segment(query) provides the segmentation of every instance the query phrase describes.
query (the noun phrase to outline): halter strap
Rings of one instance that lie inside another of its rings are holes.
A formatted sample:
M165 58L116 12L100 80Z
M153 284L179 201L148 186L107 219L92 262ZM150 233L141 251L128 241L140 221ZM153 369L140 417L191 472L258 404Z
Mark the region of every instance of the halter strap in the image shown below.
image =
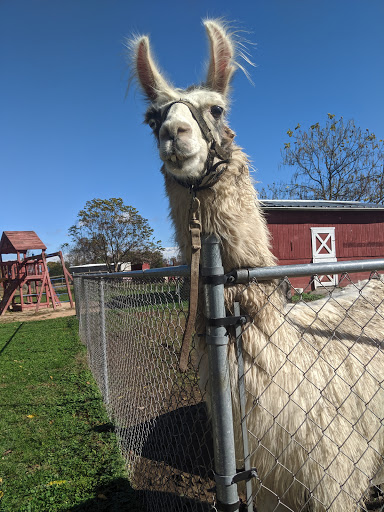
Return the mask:
M182 372L187 371L190 340L194 331L198 304L199 267L201 244L201 219L200 202L196 196L197 191L210 188L218 181L227 168L225 165L219 170L219 165L228 164L231 156L231 151L216 143L211 131L199 110L190 103L180 99L169 104L163 112L161 116L161 124L165 121L171 107L175 104L180 103L187 106L198 125L203 136L209 145L208 154L201 178L193 181L183 181L173 176L173 179L180 185L189 189L192 193L191 204L189 218L189 228L191 239L190 291L189 308L188 316L183 336L180 354L179 367ZM214 164L213 163L215 157L219 157L219 161Z
M203 175L199 180L189 181L183 181L173 176L174 180L180 185L195 191L209 188L215 184L226 169L226 166L215 174L219 165L228 163L232 153L230 149L224 148L216 142L209 127L200 111L192 104L185 100L180 99L169 104L163 112L161 116L161 125L165 121L172 106L179 103L187 106L198 125L204 138L210 146L208 150L208 154L203 171ZM206 184L202 185L201 184L208 174L212 174L212 178L208 180ZM215 157L219 158L221 160L214 165L213 162Z
M218 167L223 164L229 163L229 160L222 160L210 167L210 168L200 179L192 182L188 181L184 181L172 176L173 180L181 186L188 189L192 192L195 193L202 190L210 188L218 182L223 173L227 170L227 165L218 170Z
M200 201L195 195L192 199L189 214L189 228L191 240L191 253L190 276L190 285L189 308L188 315L183 335L180 353L179 367L182 372L186 372L188 365L189 347L195 326L198 303L198 297L199 269L201 245L201 220Z
M229 158L231 154L231 151L224 148L221 145L217 144L208 125L207 124L203 116L197 108L191 103L185 100L180 99L173 102L169 104L163 112L161 116L161 125L165 121L170 109L173 105L178 103L183 104L188 107L193 117L197 123L206 141L211 144L210 150L213 150L219 158L224 160Z

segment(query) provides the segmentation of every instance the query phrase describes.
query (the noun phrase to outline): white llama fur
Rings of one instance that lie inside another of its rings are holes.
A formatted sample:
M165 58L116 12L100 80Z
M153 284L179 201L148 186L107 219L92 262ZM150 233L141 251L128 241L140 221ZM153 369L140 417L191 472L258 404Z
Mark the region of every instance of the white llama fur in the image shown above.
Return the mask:
M361 509L363 496L373 481L382 482L378 475L383 463L384 437L383 345L384 307L380 304L384 294L384 284L379 280L371 280L357 298L330 300L315 309L304 305L285 310L284 301L275 282L225 287L225 296L228 309L236 299L254 322L243 333L244 358L246 370L247 408L249 439L253 454L252 463L257 469L261 484L255 487L255 501L259 512L278 510L350 512ZM236 42L221 21L209 20L204 22L209 38L211 59L205 84L185 90L176 89L164 79L151 57L148 37L137 37L131 44L136 77L150 103L146 116L157 137L166 189L170 204L170 215L176 231L176 238L186 262L190 261L191 249L188 219L191 193L173 179L186 180L200 177L207 155L207 144L187 105L180 103L172 106L160 129L155 117L171 102L181 99L187 100L201 111L217 142L232 147L232 155L226 170L212 188L196 192L201 204L202 232L216 235L220 238L224 269L275 265L275 259L270 250L269 234L250 175L248 158L233 141L234 134L224 123L230 80L236 68ZM231 363L235 438L238 467L243 465L239 403L236 378L237 366L233 342L228 349ZM199 367L201 387L206 388L208 369L204 337L199 337L200 362ZM215 105L222 107L225 113L217 119L210 110ZM204 321L201 314L196 328L199 333L204 332Z

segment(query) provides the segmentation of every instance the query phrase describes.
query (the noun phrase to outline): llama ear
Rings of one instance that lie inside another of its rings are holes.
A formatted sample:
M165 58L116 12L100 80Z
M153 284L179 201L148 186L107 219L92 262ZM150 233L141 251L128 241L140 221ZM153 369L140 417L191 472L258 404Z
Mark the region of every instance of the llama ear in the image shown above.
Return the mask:
M140 84L146 95L152 101L156 100L160 91L163 91L170 88L162 76L154 62L151 54L149 40L147 36L141 36L135 43L135 59L136 73Z
M211 89L225 95L228 91L228 87L233 74L237 68L234 64L234 46L232 41L225 29L220 23L210 20L206 20L204 23L210 42L210 61L206 85Z

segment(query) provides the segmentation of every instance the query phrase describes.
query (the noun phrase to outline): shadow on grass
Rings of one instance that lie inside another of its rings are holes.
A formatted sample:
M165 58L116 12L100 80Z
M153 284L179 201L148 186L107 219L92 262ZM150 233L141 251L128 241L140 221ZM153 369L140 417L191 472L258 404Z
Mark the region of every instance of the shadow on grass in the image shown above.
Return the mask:
M100 425L98 425L92 428L93 431L99 433L114 433L115 431L115 427L112 422L108 422Z
M195 500L168 492L138 491L133 490L127 480L123 479L117 479L107 486L101 487L95 490L96 497L74 507L66 510L68 512L143 512L153 510L153 507L158 510L162 510L165 512L208 512L213 509L211 505L201 503Z
M95 498L90 499L76 506L67 509L68 512L121 512L125 511L134 512L144 512L145 509L143 505L142 497L142 493L133 489L132 488L128 480L123 478L118 478L106 485L98 487L94 490L95 494Z
M156 422L142 422L129 429L115 429L113 422L107 422L92 429L97 432L103 433L116 432L120 437L123 453L132 450L132 445L126 441L138 431L148 433L140 452L140 458L137 462L134 477L135 485L144 490L133 490L128 481L116 480L106 489L97 489L95 495L100 497L89 501L69 510L73 512L107 511L138 512L157 510L168 512L207 512L213 510L211 501L213 481L207 477L213 464L213 446L205 404L200 403L193 405L180 407L156 418Z
M142 449L142 456L154 461L163 462L172 467L189 474L198 475L205 478L213 468L213 441L205 404L202 402L197 404L178 408L158 417Z
M166 512L209 512L213 510L212 505L198 501L187 497L167 492L158 492L146 491L144 501L146 505L146 511L159 510Z
M19 331L24 324L22 323L21 323L14 332L1 349L0 351L0 355L1 355L11 342Z
M92 430L99 433L106 433L115 432L119 435L123 453L133 449L127 442L137 431L149 433L139 454L150 461L162 462L180 471L201 476L207 476L213 468L213 442L205 404L202 402L194 405L181 407L157 417L155 422L151 421L139 423L130 429L122 429L116 430L114 424L110 422L95 426Z

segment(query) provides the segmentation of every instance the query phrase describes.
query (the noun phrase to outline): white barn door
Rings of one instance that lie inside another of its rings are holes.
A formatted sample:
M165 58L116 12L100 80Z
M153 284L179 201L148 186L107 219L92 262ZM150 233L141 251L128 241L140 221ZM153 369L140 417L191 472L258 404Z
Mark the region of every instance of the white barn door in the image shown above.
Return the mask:
M311 227L312 251L313 263L337 262L336 256L335 233L335 227ZM322 286L336 286L338 283L338 274L333 275L327 275L319 276L315 279L314 284L315 288Z

